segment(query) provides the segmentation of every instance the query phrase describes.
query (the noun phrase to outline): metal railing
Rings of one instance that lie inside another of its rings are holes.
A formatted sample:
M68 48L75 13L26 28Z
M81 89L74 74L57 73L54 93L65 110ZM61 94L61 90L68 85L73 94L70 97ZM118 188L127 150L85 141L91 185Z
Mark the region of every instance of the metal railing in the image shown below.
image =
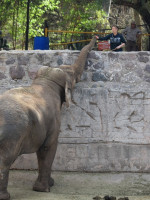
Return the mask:
M52 33L50 32L57 33L65 33L80 34L84 34L99 35L104 35L109 34L111 33L99 32L88 32L72 31L67 31L61 30L63 31L59 30L48 30L48 28L45 28L44 32L44 36L47 37L48 37L48 33ZM92 39L88 39L86 40L74 41L70 42L60 43L56 43L50 44L50 46L54 46L65 45L79 43L90 41ZM150 37L150 34L146 33L142 34L141 35L141 39L143 36L147 36Z

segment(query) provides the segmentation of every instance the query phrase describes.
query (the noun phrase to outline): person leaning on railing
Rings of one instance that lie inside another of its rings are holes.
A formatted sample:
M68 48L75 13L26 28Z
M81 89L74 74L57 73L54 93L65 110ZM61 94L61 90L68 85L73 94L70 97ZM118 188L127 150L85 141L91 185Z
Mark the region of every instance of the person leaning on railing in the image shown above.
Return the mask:
M123 49L122 49L125 45L126 42L123 36L121 35L123 34L118 33L118 27L115 25L113 25L112 28L112 33L105 36L106 37L101 37L97 36L97 39L101 41L106 40L110 40L110 49L113 51L120 52L118 51L123 51Z

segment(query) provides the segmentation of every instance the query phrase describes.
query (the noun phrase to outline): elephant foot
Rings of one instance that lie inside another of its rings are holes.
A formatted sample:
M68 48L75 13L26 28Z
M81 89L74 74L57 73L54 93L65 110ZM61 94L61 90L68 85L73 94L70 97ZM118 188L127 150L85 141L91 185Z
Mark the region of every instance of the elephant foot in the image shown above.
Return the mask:
M0 200L10 200L10 194L7 192L0 192Z
M49 181L49 185L50 187L54 186L54 179L50 177Z
M50 186L51 188L54 184L54 179L52 178L50 178L48 182L48 184L46 184L42 182L41 182L37 179L34 185L33 184L33 189L34 191L43 192L50 192Z
M50 192L50 186L46 186L42 183L38 181L37 180L33 186L33 190L35 191L42 192Z

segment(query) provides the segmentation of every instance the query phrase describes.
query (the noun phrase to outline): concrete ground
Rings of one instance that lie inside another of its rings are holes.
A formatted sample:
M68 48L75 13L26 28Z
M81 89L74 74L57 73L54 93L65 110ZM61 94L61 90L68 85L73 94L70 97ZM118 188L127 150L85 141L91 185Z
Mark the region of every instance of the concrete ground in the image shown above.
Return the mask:
M10 192L12 200L92 200L94 196L99 196L103 197L106 195L120 197L129 197L129 200L150 200L150 174L146 173L143 174L139 173L94 173L60 172L53 172L52 176L55 180L55 185L51 189L51 193L44 193L32 191L32 186L37 176L37 171L27 171L11 170L10 173L8 191Z

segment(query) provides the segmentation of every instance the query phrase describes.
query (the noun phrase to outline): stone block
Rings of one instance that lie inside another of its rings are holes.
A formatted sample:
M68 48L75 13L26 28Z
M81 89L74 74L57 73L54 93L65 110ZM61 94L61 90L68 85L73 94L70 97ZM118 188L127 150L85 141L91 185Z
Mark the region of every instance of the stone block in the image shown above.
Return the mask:
M14 66L10 67L10 75L13 80L16 79L21 79L25 76L25 72L23 68L19 66Z

